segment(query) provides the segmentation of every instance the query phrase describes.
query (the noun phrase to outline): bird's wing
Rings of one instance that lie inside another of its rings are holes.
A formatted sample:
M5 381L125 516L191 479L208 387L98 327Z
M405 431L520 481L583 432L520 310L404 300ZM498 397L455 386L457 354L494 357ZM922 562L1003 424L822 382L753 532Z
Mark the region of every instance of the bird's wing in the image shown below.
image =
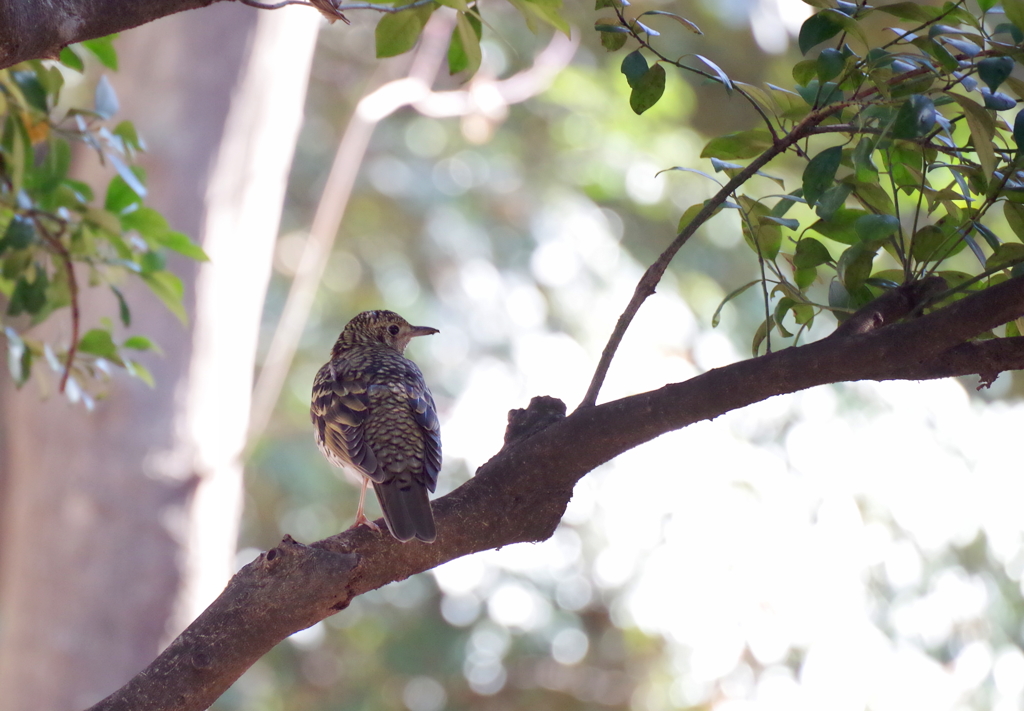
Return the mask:
M311 417L317 429L318 443L334 464L351 466L375 481L383 479L376 456L364 438L364 425L369 409L368 384L364 379L343 371L336 371L330 363L322 368L315 381L311 409Z
M426 485L430 492L434 492L442 461L439 423L433 398L418 368L410 362L414 372L414 377L407 378L407 392L414 419L424 435L424 472L426 476Z

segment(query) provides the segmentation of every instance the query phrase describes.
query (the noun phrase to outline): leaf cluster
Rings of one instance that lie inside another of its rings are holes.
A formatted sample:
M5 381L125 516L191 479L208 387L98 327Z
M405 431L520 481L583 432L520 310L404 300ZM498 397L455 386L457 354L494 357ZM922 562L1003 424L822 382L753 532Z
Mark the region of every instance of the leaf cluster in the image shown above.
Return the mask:
M59 63L34 60L0 71L0 308L0 326L5 337L10 375L19 386L28 381L40 359L61 375L60 387L72 399L93 403L89 385L108 376L115 366L152 384L149 372L128 353L155 349L153 342L144 336L132 336L120 343L114 341L112 319L106 318L82 334L78 304L82 286L109 288L115 298L119 320L125 328L132 324L131 308L120 287L130 277L139 278L184 322L183 283L164 266L168 250L202 261L207 256L185 235L171 229L161 214L143 204L146 193L144 170L130 164L145 145L128 120L109 126L118 109L117 95L104 75L96 83L92 106L64 108L60 100L66 72L84 72L89 54L107 69L117 69L117 56L109 36L64 48ZM71 176L73 145L86 145L114 172L101 203L91 186ZM29 334L28 330L66 307L71 311L71 340L66 344L52 343Z
M479 2L463 0L432 0L428 2L418 0L405 6L373 7L386 12L376 26L375 35L376 54L378 58L397 56L411 50L416 44L427 22L434 11L443 6L450 7L457 11L455 27L452 32L447 55L448 68L451 75L464 72L467 78L473 76L479 68L482 59L481 40L484 21L481 15ZM530 30L536 32L541 24L550 26L568 35L570 30L568 23L561 13L562 0L508 0L523 17Z
M730 293L723 303L760 284L765 316L753 339L754 353L775 334L797 340L822 312L832 312L840 321L886 292L938 275L948 287L917 312L961 298L966 291L986 288L1024 273L1024 179L1020 150L1024 135L1024 112L1011 113L1024 95L1024 82L1011 75L1024 58L1024 1L1004 2L1005 14L992 12L994 1L981 0L975 13L961 0L938 7L909 1L874 7L862 2L812 0L818 11L801 26L798 43L805 58L793 67L791 86L755 86L732 79L710 60L698 54L672 59L655 46L660 32L644 23L667 17L699 33L697 25L675 13L648 11L633 15L628 0L597 0L597 10L613 10L594 24L607 50L615 52L631 40L639 46L624 57L621 68L631 89L630 106L639 115L655 104L665 91L665 67L674 67L717 83L746 102L760 120L756 128L712 138L701 153L728 180L710 211L708 202L692 206L680 219L680 236L725 208L740 214L744 240L757 258L760 276ZM801 178L796 187L760 169L783 152L798 162ZM877 12L902 25L886 28L892 39L875 38L863 21ZM755 192L750 184L755 175L768 179L775 190ZM1005 336L1017 336L1024 326L1019 319L1006 325Z

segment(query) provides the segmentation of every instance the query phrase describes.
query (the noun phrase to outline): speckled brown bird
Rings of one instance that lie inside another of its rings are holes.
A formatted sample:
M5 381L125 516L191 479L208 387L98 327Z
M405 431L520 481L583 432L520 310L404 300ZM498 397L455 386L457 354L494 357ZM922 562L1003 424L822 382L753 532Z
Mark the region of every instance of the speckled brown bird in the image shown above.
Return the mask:
M332 348L331 358L317 373L312 392L311 415L319 448L332 464L352 469L362 475L363 483L354 527L363 524L378 530L378 526L366 518L363 507L367 484L372 482L392 536L403 542L416 538L430 543L437 537L427 492L434 492L442 459L438 420L433 399L416 364L402 355L411 338L438 333L436 328L413 326L393 311L377 310L360 313L347 324Z

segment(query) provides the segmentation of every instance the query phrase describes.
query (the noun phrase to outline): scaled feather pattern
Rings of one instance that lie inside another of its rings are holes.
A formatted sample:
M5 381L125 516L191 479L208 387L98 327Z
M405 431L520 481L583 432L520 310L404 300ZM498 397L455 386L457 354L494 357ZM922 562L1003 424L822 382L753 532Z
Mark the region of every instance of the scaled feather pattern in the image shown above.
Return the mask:
M437 329L410 325L404 318L389 310L365 311L350 320L332 349L331 359L317 372L312 393L311 416L319 449L333 465L354 470L364 477L364 494L367 481L373 484L391 534L402 542L417 538L430 543L437 537L427 492L434 492L442 460L439 425L433 398L417 365L402 355L411 338L436 333ZM362 495L355 525L377 527L362 514Z

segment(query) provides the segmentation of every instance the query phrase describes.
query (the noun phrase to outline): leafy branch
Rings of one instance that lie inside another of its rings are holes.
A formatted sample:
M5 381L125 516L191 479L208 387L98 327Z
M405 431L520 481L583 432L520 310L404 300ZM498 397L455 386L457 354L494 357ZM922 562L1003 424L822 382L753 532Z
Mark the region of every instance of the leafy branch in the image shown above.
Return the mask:
M18 386L27 382L40 359L60 374L58 390L72 400L82 400L88 407L100 393L93 385L107 378L113 365L150 383L150 374L127 352L157 348L148 338L136 335L116 344L109 317L82 334L81 289L75 266L86 271L90 286L107 286L116 297L121 325L131 326L131 309L119 286L128 278L139 278L184 322L181 281L165 268L165 251L172 250L194 259L206 259L204 252L185 235L171 230L164 217L142 203L146 193L144 173L130 162L145 147L129 121L108 125L118 109L117 97L105 76L97 82L92 106L58 110L65 71L83 71L88 57L112 69L118 65L109 37L66 48L61 54L62 71L54 62L31 61L0 72L0 298L6 303L2 319L9 369ZM102 205L96 200L91 187L69 176L73 142L91 147L101 162L115 169ZM31 336L30 330L64 307L70 308L71 334L66 347Z
M988 26L986 13L994 3L982 1L980 17L966 11L962 0L939 8L904 2L875 8L859 3L814 3L822 9L805 22L798 37L803 54L839 35L836 43L793 67L794 88L769 85L764 89L732 80L713 62L697 54L711 72L672 60L654 45L659 32L640 21L644 16L669 17L699 34L699 28L685 17L662 11L626 17L626 0L598 0L597 9L613 7L615 19L600 19L594 24L609 52L621 49L630 38L639 45L622 60L622 71L631 88L630 105L638 115L653 107L665 91L664 65L674 66L742 93L754 105L764 127L713 138L701 154L732 179L710 199L685 211L675 240L646 271L612 333L581 406L593 406L618 344L641 303L653 292L676 252L701 225L722 209L740 209L743 235L759 262L760 278L728 294L723 304L760 282L765 316L752 341L755 355L774 329L794 343L822 310L835 314L841 322L873 300L915 282L938 278L949 288L926 290L930 300L911 311L918 314L1024 273L1024 178L1017 155L1024 136L1024 114L1018 114L1012 126L999 114L1018 105L1002 88L1024 98L1024 83L1010 75L1021 56L1014 46L1024 40L1024 12L1008 11L1009 23ZM800 186L784 195L750 196L747 182L771 160L788 151L802 161ZM896 39L874 45L859 22L876 11L914 23L911 30L895 29ZM1014 240L999 237L988 212L999 202ZM791 312L799 326L795 337L782 323ZM1019 336L1020 324L1010 320L1003 336ZM858 54L845 39L854 38L868 50ZM981 272L960 254L968 248ZM1013 45L997 40L1000 34L1011 34ZM656 58L651 66L643 54Z

